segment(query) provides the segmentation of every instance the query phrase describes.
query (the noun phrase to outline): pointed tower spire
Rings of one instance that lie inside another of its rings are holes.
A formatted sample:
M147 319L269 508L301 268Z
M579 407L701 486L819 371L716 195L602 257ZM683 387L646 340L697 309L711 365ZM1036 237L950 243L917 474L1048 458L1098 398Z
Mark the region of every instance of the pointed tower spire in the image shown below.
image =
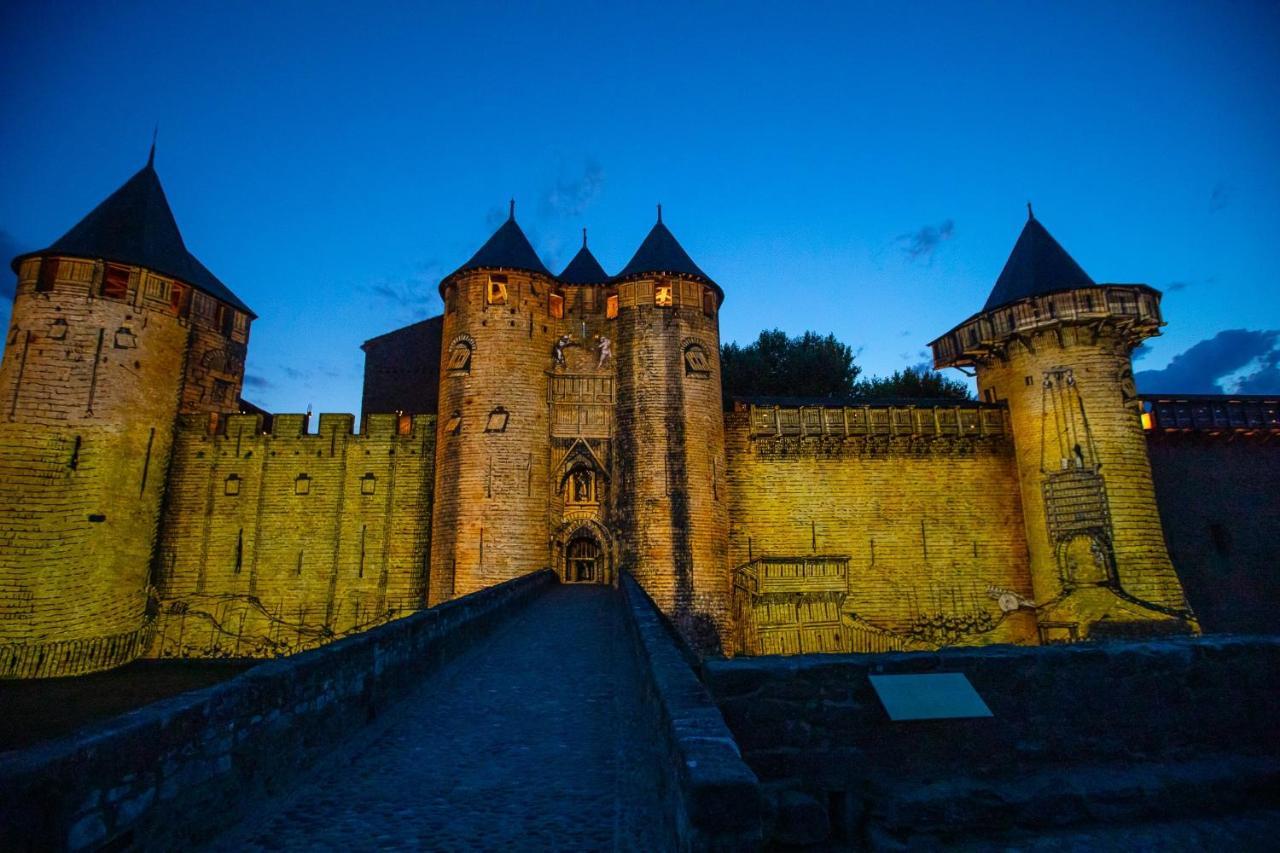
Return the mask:
M153 165L154 141L148 163L49 247L14 259L14 270L24 258L40 255L56 255L110 261L139 266L180 280L255 317L252 311L187 249Z
M663 220L662 219L662 204L658 202L657 207L657 223L661 224Z
M582 229L583 241L582 248L566 266L557 278L561 281L568 284L601 284L608 280L609 276L598 262L587 246L587 228Z
M1048 232L1040 221L1035 218L1028 202L1028 219L983 309L987 311L1027 297L1065 290L1097 286L1094 281Z
M154 168L154 163L158 133L158 123L157 121L153 129L153 137L149 153L147 164L147 168Z
M515 218L515 199L511 198L509 202L509 221L514 222Z

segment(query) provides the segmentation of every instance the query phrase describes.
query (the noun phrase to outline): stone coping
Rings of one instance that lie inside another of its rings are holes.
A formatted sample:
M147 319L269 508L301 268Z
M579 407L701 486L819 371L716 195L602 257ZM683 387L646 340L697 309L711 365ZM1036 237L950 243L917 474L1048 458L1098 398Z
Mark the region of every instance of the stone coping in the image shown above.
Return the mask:
M418 685L421 677L489 632L506 614L555 582L555 573L545 569L295 656L263 663L221 684L162 700L51 742L0 757L0 850L81 850L107 845L115 849L181 849L207 842L250 802L282 791L306 768Z
M674 635L652 601L629 574L622 575L621 586L630 617L629 625L646 679L643 692L659 714L658 724L665 742L673 787L665 792L668 806L674 806L678 848L684 850L731 850L754 849L762 845L761 796L758 779L745 762L717 706L695 674Z

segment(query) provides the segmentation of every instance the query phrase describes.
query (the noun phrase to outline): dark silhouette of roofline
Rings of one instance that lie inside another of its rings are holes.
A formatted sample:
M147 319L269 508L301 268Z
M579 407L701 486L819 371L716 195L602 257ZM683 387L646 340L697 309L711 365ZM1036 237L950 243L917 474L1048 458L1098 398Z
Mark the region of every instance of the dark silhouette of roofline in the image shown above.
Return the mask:
M240 310L254 318L258 316L187 249L155 169L154 168L154 143L147 164L81 219L78 223L47 248L21 254L12 259L11 268L17 273L22 262L32 257L55 256L100 260L140 267L174 278Z

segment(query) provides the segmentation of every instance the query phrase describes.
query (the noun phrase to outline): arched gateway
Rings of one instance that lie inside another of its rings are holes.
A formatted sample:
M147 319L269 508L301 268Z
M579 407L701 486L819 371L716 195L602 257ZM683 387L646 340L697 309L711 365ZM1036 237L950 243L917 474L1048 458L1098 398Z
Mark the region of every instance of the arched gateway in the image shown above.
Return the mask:
M613 540L607 529L594 519L578 519L565 522L556 533L553 543L554 567L564 583L587 583L612 584L616 582Z

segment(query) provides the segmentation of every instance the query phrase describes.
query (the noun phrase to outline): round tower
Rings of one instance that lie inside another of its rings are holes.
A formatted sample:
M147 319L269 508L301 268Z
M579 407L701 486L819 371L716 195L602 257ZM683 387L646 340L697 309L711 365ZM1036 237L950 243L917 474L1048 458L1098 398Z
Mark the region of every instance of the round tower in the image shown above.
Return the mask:
M989 402L1007 402L1011 422L1041 639L1045 642L1069 641L1090 636L1194 630L1196 625L1167 552L1156 502L1131 363L1132 349L1162 327L1159 292L1144 284L1096 284L1029 212L1026 224L983 310L931 344L936 367L975 367L980 397Z
M623 563L690 641L704 649L716 649L729 637L731 582L727 561L728 518L724 485L725 459L719 350L718 315L724 292L692 260L662 222L660 207L658 220L629 263L615 278L616 298L617 411L614 497Z
M78 674L122 664L147 650L152 622L148 609L153 554L175 420L179 412L235 411L240 390L251 311L186 250L151 161L49 248L13 259L18 280L0 375L0 512L6 520L0 536L0 606L10 618L0 619L0 677L39 677Z
M516 222L513 203L510 217L467 263L440 282L445 308L442 337L429 599L431 605L549 566L549 502L548 388L553 349L559 333L552 320L554 281Z

